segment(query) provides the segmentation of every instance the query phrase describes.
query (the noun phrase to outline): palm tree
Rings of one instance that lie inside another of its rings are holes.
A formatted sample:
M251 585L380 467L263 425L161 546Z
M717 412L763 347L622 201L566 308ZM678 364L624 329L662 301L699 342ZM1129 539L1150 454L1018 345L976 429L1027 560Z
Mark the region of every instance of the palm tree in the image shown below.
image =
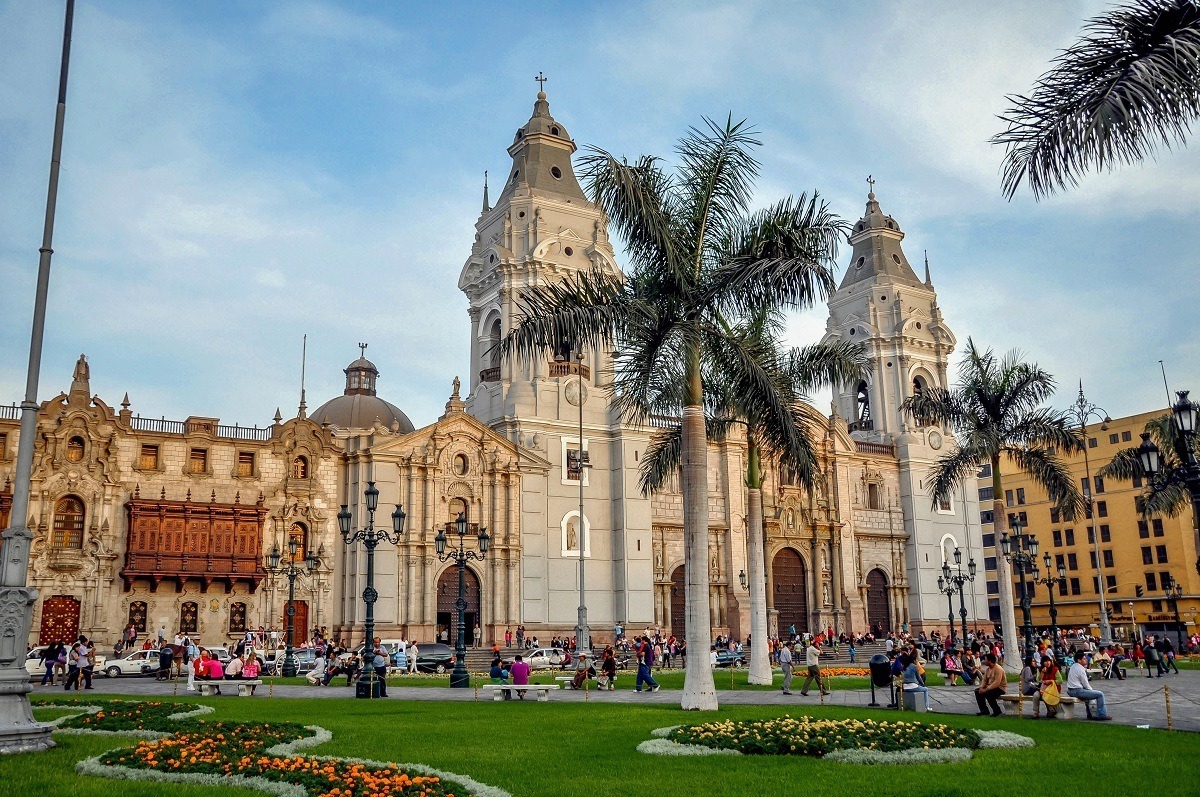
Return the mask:
M1087 168L1112 169L1116 164L1139 162L1158 148L1185 143L1192 123L1200 112L1200 5L1194 0L1138 0L1087 21L1080 39L1056 58L1054 67L1040 77L1029 95L1009 96L1012 107L1001 117L1009 126L992 141L1006 146L1003 191L1010 200L1024 181L1037 199L1075 185Z
M1140 461L1138 447L1125 448L1116 454L1109 464L1100 469L1098 475L1104 478L1115 478L1128 481L1136 477L1145 479L1146 491L1141 497L1142 513L1148 516L1161 515L1176 517L1192 505L1192 499L1181 473L1188 459L1188 453L1185 448L1186 440L1178 431L1171 414L1148 421L1144 428L1144 434L1149 435L1160 451L1159 477L1152 480L1145 474ZM1194 443L1193 457L1200 457L1200 443Z
M759 168L751 150L760 144L745 123L729 120L722 126L706 119L704 129L692 128L677 145L678 168L668 172L656 158L644 156L631 163L596 148L584 160L584 176L590 193L623 238L632 269L626 277L593 269L533 290L521 299L522 319L501 344L502 353L529 364L554 342L568 340L578 349L615 347L612 404L632 424L646 424L667 384L676 384L682 398L681 460L684 512L687 670L682 706L686 709L716 710L717 700L708 657L711 642L708 566L709 538L704 363L719 351L747 389L749 401L776 402L769 380L745 346L727 333L722 317L740 318L758 307L807 306L833 289L830 269L844 225L817 196L786 198L759 212L748 212L752 186Z
M770 685L773 679L768 643L762 487L764 482L763 453L778 457L779 465L792 471L805 486L811 486L819 468L810 436L811 420L803 409L809 393L821 386L855 381L865 376L869 366L861 344L828 343L781 351L777 343L783 332L783 319L780 312L760 310L726 330L751 354L777 398L769 403L746 397L758 394L756 387L737 381L744 372L728 365L726 351L716 350L705 363L704 383L706 387L706 428L709 441L721 441L734 425L744 427L747 445L745 481L747 489L747 584L750 595L751 656L748 683ZM642 489L648 493L657 490L679 467L682 444L682 424L657 432L641 463ZM671 392L660 397L655 406L677 418L682 406L682 397L674 383L665 387Z
M901 406L914 417L948 425L955 434L957 447L938 460L933 469L930 490L934 502L947 500L964 481L973 477L983 465L991 465L996 563L1006 664L1012 668L1020 668L1021 651L1017 641L1011 568L1001 549L1000 538L1008 528L1001 466L1011 464L1031 477L1061 509L1064 517L1073 518L1082 507L1082 494L1055 450L1067 452L1082 450L1083 437L1066 414L1041 406L1055 391L1055 379L1035 364L1022 362L1019 352L1013 351L998 360L991 350L982 351L968 338L965 360L961 363L954 391L932 387L906 400Z

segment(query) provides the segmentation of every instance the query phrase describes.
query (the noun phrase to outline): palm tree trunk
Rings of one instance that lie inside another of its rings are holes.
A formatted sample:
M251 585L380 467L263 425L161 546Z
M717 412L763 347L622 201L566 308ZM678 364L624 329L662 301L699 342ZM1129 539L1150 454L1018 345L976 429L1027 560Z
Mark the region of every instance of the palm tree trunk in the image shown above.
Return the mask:
M685 682L681 706L684 710L716 710L718 706L714 678L709 659L712 638L709 602L710 583L708 567L709 539L708 514L707 447L699 351L694 343L689 349L685 377L687 381L682 421L682 479L685 550L685 601L687 653Z
M747 435L747 558L746 566L750 605L751 655L748 679L749 684L772 685L773 676L768 647L766 612L766 593L764 539L762 499L762 477L759 448L753 430L748 430Z
M1020 672L1022 665L1022 654L1016 630L1015 601L1013 590L1011 565L1004 556L1000 539L1008 528L1007 515L1001 477L999 457L992 457L994 551L997 577L1001 619L1002 635L1004 646L1004 667L1011 672Z

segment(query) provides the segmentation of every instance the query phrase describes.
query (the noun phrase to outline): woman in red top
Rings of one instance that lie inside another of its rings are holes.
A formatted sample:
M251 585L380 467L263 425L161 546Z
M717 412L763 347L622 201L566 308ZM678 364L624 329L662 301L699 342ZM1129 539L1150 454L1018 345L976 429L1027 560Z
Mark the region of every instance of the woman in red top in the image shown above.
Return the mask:
M1042 696L1051 684L1057 686L1057 680L1059 669L1052 655L1048 654L1043 657L1040 673L1040 688L1038 696L1034 699L1034 718L1038 718L1042 702ZM1047 717L1054 717L1057 712L1055 707L1047 704Z

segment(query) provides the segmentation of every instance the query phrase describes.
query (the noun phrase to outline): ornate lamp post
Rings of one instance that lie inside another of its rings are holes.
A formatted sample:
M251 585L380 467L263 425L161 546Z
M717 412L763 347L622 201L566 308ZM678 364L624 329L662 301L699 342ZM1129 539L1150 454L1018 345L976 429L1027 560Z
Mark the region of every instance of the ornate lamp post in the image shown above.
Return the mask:
M466 563L471 560L484 561L491 540L484 527L468 523L465 513L460 513L452 524L447 524L458 537L458 547L451 546L448 551L446 530L441 528L435 538L435 548L439 560L443 562L452 560L458 569L458 596L456 602L458 632L455 645L455 665L451 675L450 687L455 688L468 688L470 684L465 662L466 653L465 600L465 575ZM472 527L477 529L478 551L465 550L465 541L468 531Z
M1164 586L1165 598L1169 608L1173 615L1177 633L1177 646L1182 654L1184 650L1184 639L1186 635L1178 608L1178 602L1183 594L1183 589L1173 576L1168 576L1168 581Z
M1067 572L1065 564L1060 564L1057 569L1057 576L1054 575L1053 562L1050 552L1046 552L1043 556L1043 561L1047 574L1044 578L1038 579L1037 582L1046 585L1049 596L1049 612L1051 619L1052 644L1056 659L1058 658L1060 644L1058 634L1059 628L1057 622L1057 611L1055 603L1055 590L1058 585L1067 583Z
M1033 657L1033 630L1031 612L1031 607L1035 586L1025 578L1029 574L1035 582L1039 578L1037 555L1039 544L1035 536L1028 533L1022 533L1022 526L1018 516L1010 516L1011 537L1006 531L1001 538L1002 551L1006 559L1011 562L1020 581L1020 604L1023 613L1024 657Z
M319 564L317 557L311 551L304 557L304 568L297 566L296 557L299 550L299 539L289 535L287 565L281 567L281 553L277 545L273 546L271 553L267 555L267 568L273 575L286 577L288 584L288 599L285 612L287 620L285 656L282 667L282 677L295 677L298 672L298 666L294 654L294 623L295 611L294 600L295 582L304 572L313 573Z
M961 560L962 554L961 549L956 547L953 553L955 571L951 569L949 562L944 562L942 568L943 575L938 580L939 588L947 595L950 608L950 623L952 636L954 627L952 596L956 591L959 596L959 612L962 629L962 643L965 648L967 637L967 611L965 605L965 584L973 582L977 572L977 566L973 559L969 559L967 572L963 573Z
M589 452L583 449L583 409L586 397L583 375L583 352L577 352L574 356L578 390L577 401L579 409L578 422L578 449L573 453L568 450L567 459L568 472L575 470L578 474L578 515L579 528L578 541L579 557L578 568L579 590L579 602L577 611L576 644L578 652L591 650L587 610L585 598L585 571L584 482L586 470L591 467ZM565 359L560 354L555 360L560 362ZM570 394L568 389L567 398L570 403Z
M337 517L343 541L348 545L361 541L367 549L367 581L362 596L366 607L365 620L365 664L366 680L360 678L356 688L356 698L372 698L380 696L381 688L369 658L373 653L374 625L373 607L379 595L374 587L374 555L376 546L383 540L397 545L404 532L406 514L398 503L392 515L392 530L375 529L374 518L378 505L379 494L374 481L368 481L368 486L364 493L368 517L367 528L356 530L352 528L352 515L344 503Z
M1090 469L1090 462L1086 440L1086 428L1089 421L1101 421L1101 431L1107 430L1111 419L1103 409L1086 400L1081 381L1076 402L1067 410L1067 414L1073 418L1084 438L1085 482L1084 498L1086 510L1085 517L1092 525L1092 540L1098 578L1100 607L1100 643L1109 646L1112 641L1111 627L1106 599L1107 585L1103 570L1103 561L1100 548L1100 535L1095 519L1094 505L1095 501L1092 486L1093 479Z
M1138 454L1142 469L1148 478L1153 489L1157 491L1173 486L1180 486L1187 490L1192 500L1194 517L1200 518L1200 466L1195 453L1198 416L1197 405L1189 400L1189 391L1177 391L1178 400L1172 408L1173 420L1177 432L1175 444L1176 453L1180 464L1168 474L1160 474L1160 452L1147 433L1142 434ZM1195 566L1200 574L1200 558Z

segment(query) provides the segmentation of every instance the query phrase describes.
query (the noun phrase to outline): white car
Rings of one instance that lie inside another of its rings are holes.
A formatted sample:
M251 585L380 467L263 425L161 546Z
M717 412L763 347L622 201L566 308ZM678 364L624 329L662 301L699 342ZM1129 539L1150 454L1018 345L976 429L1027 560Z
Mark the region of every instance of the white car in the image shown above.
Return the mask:
M524 660L529 663L532 670L547 669L560 666L566 660L566 652L564 649L555 647L535 648L524 656Z
M49 646L43 645L39 645L28 652L25 665L28 673L32 676L40 677L45 674L45 666L42 659L42 652ZM97 654L96 658L95 673L105 672L106 660L105 656Z
M138 650L123 658L108 660L105 664L103 670L104 674L110 677L117 677L123 675L140 675L157 671L159 667L159 650Z

